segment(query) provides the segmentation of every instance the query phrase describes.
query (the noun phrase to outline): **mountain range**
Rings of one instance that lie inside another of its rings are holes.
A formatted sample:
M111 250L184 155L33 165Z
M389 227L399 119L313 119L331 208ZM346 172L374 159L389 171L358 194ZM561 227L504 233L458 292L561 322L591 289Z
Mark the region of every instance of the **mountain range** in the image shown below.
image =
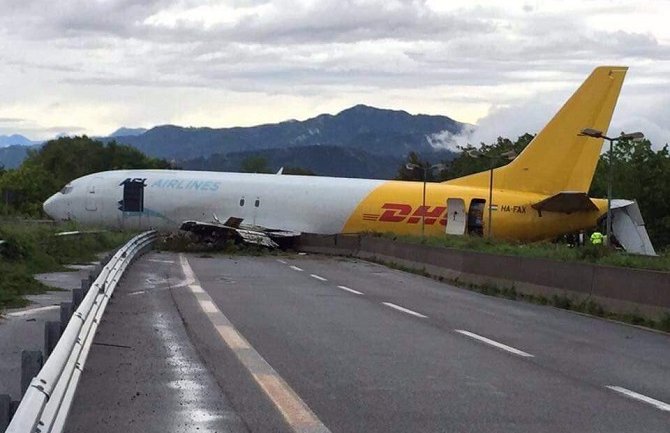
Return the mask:
M337 114L322 114L304 121L290 120L274 124L267 124L249 127L215 128L164 125L145 130L141 128L121 128L109 136L98 138L106 142L112 141L133 146L147 155L166 159L185 169L228 171L239 171L246 158L260 156L266 160L268 168L275 170L283 166L299 167L323 175L354 177L387 178L393 177L410 152L416 152L423 159L435 162L450 158L452 153L448 148L454 137L470 126L456 121L446 116L417 114L413 115L404 111L383 109L362 105L356 105ZM0 164L5 161L0 148Z
M8 147L13 145L26 146L30 146L37 143L32 141L24 136L19 134L13 134L11 135L0 135L0 148Z

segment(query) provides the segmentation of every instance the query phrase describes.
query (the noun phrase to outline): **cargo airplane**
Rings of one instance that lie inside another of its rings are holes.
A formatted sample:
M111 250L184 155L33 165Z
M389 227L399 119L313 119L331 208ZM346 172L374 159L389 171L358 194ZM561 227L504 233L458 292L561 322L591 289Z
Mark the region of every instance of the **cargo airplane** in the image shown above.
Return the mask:
M215 233L232 235L247 241L274 246L276 241L303 233L331 234L365 232L391 232L399 234L421 234L422 226L426 236L488 234L491 222L491 236L510 240L533 241L556 238L560 235L594 227L606 214L607 200L589 198L587 194L601 151L603 139L579 135L584 128L607 131L626 72L626 67L605 66L596 68L580 87L518 157L505 166L493 170L492 203L487 203L489 196L489 170L441 183L428 183L423 204L423 182L377 180L270 174L257 174L170 170L121 170L96 173L75 179L43 204L45 212L55 220L74 220L87 225L124 229L189 230L200 234ZM620 216L613 220L618 239L633 251L654 254L636 203L629 201L614 201Z

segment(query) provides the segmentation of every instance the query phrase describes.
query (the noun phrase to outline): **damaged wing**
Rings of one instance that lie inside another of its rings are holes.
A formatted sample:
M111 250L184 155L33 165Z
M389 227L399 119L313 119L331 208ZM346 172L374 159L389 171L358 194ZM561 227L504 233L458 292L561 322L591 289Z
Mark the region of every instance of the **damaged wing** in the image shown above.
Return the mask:
M184 221L179 229L193 233L205 240L213 241L217 241L221 239L234 239L247 244L263 246L269 248L275 248L279 247L277 241L299 237L301 233L288 231L269 229L261 226L243 225L243 218L231 217L224 222L222 222L214 215L214 221L206 222L192 220Z

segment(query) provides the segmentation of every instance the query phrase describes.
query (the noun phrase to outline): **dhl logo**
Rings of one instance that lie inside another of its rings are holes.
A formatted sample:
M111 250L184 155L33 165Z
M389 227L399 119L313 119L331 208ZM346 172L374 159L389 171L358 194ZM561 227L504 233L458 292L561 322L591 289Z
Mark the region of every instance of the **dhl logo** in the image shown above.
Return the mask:
M423 217L425 225L432 225L438 222L445 227L447 222L445 212L447 208L443 206L419 206L415 211L411 205L398 203L385 203L382 207L385 211L381 214L371 214L367 213L363 214L363 221L396 222L394 223L404 222L410 224L415 224L420 223Z

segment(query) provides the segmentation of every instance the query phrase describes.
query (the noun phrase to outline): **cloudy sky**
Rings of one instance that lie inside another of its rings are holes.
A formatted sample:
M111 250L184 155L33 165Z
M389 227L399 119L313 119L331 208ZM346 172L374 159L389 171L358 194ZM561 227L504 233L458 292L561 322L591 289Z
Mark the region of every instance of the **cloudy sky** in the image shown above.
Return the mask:
M430 0L240 0L218 1L171 0L0 0L0 134L21 133L32 139L50 138L59 133L105 135L121 126L146 127L162 124L221 127L303 119L325 112L334 113L358 103L419 113L443 114L480 127L473 141L487 141L499 135L514 137L526 131L536 132L597 64L629 65L630 69L610 131L643 130L657 146L670 141L670 0L464 1Z

